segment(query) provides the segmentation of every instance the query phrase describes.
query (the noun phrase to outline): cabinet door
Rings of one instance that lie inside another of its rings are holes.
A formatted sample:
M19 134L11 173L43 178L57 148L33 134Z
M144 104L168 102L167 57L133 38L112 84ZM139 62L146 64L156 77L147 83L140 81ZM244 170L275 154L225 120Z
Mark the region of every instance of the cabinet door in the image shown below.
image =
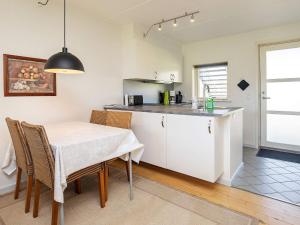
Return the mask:
M136 67L138 78L143 79L148 79L152 80L157 79L158 74L158 70L159 58L157 55L157 48L150 43L146 41L142 40L136 40Z
M136 39L129 39L123 42L123 57L122 70L123 76L122 74L123 79L145 79L154 80L158 75L158 66L159 62L156 50L151 44L145 41Z
M168 114L167 117L166 145L167 149L167 168L171 170L209 181L215 182L215 173L214 144L214 118L208 117L178 115L177 115Z
M160 54L160 59L159 68L158 68L160 80L162 80L168 82L182 82L182 65L183 63L182 56L174 53L173 55L172 53L165 50L161 49Z
M165 132L166 129L165 114L156 113L140 112L133 112L132 123L132 128L139 141L144 144L144 153L141 160L144 162L152 164L161 167L166 168L166 163Z

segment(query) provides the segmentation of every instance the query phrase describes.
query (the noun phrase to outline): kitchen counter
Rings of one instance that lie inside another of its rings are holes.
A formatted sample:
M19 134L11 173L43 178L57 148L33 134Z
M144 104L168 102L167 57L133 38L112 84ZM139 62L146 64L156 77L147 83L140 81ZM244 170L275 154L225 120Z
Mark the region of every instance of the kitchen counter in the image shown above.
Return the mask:
M243 108L239 107L216 107L213 111L209 111L201 109L192 109L191 104L168 105L167 106L163 105L150 104L147 104L145 105L135 106L113 105L106 105L103 109L116 110L130 111L147 112L155 113L174 114L186 115L199 116L220 117L221 117L229 115L237 111L243 110Z

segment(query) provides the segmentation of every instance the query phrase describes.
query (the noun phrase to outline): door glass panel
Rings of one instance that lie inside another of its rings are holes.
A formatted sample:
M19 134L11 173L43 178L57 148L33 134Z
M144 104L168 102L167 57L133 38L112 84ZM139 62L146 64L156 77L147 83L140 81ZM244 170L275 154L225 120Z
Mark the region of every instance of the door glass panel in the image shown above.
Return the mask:
M272 142L291 145L300 145L300 140L299 136L300 132L300 116L294 115L286 115L268 114L267 117L267 141Z
M300 68L299 64L300 54L300 48L288 48L290 49L275 50L266 52L266 63L267 79L289 78L300 78Z
M300 112L300 81L298 82L273 82L267 83L267 94L270 98L267 102L267 110L270 111L283 111Z
M268 114L267 117L267 141L276 143L292 145L299 145L300 147L300 116L296 115L286 115Z

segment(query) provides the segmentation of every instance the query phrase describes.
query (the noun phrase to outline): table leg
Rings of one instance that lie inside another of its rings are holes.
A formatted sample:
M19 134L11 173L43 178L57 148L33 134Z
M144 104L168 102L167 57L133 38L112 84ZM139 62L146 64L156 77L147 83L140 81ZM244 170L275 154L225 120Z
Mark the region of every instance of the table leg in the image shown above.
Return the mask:
M130 200L133 200L133 192L132 188L133 190L132 177L132 159L131 152L129 152L129 160L128 158L129 162L129 186L130 184L129 190L129 194Z
M64 206L62 202L60 205L60 225L64 225Z

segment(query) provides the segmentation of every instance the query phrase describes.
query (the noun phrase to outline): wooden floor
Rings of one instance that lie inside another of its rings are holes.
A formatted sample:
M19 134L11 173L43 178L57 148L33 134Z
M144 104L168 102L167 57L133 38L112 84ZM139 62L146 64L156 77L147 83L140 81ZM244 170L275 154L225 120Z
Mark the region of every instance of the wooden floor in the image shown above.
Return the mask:
M300 207L289 204L269 198L261 196L237 189L218 184L214 184L193 178L180 174L149 165L144 164L142 165L133 165L133 172L136 174L158 182L167 185L207 200L214 203L257 218L261 221L260 225L266 224L271 225L300 225ZM124 163L120 161L114 161L113 166L120 168L124 168Z

